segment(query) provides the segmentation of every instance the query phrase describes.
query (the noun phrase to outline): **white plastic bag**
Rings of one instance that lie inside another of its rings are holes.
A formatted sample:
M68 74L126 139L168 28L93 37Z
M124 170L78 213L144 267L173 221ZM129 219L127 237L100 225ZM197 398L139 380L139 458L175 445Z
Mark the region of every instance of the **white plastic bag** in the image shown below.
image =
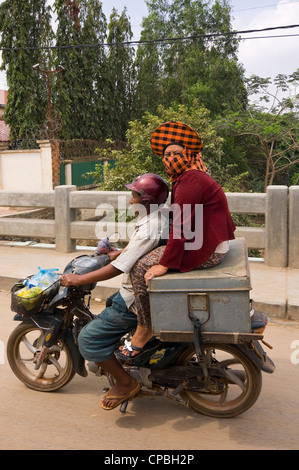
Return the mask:
M25 281L25 284L29 289L33 287L38 287L44 290L46 289L57 281L59 280L58 269L41 269L39 266L39 272L30 278Z

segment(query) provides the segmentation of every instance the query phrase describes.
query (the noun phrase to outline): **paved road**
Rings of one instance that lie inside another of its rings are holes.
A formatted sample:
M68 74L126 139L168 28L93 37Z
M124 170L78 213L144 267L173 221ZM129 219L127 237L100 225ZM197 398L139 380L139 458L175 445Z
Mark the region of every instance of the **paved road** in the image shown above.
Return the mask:
M75 377L72 382L61 391L54 393L43 393L30 390L17 380L11 371L5 358L0 356L0 449L14 450L19 449L41 450L68 449L103 449L109 457L114 450L164 450L260 449L299 449L299 323L275 320L269 324L264 338L275 347L269 356L276 362L277 370L273 375L263 374L263 388L260 396L253 408L237 418L224 420L206 417L165 398L138 398L131 402L125 415L121 414L118 409L109 412L101 409L99 403L103 388L107 385L106 377L98 378L91 374L87 378ZM0 293L0 346L4 346L10 333L16 325L12 320L10 309L10 294L3 289ZM298 353L290 345L297 340Z

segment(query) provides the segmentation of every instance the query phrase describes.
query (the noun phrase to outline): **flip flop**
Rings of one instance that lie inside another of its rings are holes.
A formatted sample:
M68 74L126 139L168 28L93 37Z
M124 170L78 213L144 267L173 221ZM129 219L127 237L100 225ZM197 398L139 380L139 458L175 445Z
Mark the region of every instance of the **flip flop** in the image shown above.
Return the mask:
M104 405L103 400L100 403L101 407L105 410L111 410L122 404L125 401L132 398L139 392L141 388L141 384L137 383L134 387L127 395L115 396L107 394L104 398L118 401L115 404L110 407Z
M143 348L138 347L134 345L129 341L125 340L125 344L124 345L123 350L117 349L115 352L117 358L125 362L127 361L131 361L136 358L143 353L151 350L156 348L158 344L158 342L155 338L151 338L146 344ZM121 352L125 350L129 353L126 355ZM134 350L138 352L138 354L132 355Z

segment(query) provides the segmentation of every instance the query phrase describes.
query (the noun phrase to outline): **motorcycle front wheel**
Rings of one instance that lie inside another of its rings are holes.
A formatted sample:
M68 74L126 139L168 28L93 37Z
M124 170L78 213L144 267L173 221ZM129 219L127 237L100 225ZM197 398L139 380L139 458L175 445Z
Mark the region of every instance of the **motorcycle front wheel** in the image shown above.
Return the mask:
M207 344L203 347L208 369L213 370L221 369L220 374L216 377L211 376L207 391L201 391L185 390L180 393L181 397L195 410L205 415L220 418L230 418L238 415L248 410L256 401L260 393L262 384L262 377L261 372L241 350L236 345L222 344ZM194 347L191 346L182 353L177 362L178 365L196 365L200 366L198 363Z
M8 340L7 347L7 356L9 364L16 377L28 387L37 391L42 391L46 392L55 391L63 387L72 380L75 374L70 353L65 343L60 339L49 349L43 362L37 371L35 368L37 358L41 350L44 334L43 330L32 324L21 323L11 334Z

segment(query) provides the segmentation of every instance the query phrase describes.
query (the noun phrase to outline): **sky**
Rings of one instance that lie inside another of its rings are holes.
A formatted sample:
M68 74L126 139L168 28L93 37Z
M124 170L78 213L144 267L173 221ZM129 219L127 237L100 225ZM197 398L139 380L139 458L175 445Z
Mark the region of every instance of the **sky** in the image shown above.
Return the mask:
M251 39L245 40L240 43L238 56L239 60L244 66L247 76L254 74L263 77L274 77L279 74L290 74L299 68L299 27L294 29L273 31L262 33L258 33L246 34L246 37L267 36L294 34L298 34L298 37L292 37L265 39ZM233 18L232 25L235 30L247 30L289 25L299 24L299 0L231 0L232 12ZM134 36L134 39L139 39L142 17L147 16L147 7L144 0L103 0L103 10L108 19L111 12L113 5L120 13L126 5L128 14L131 19L131 23Z
M263 39L250 39L241 41L238 54L239 62L244 66L246 78L254 74L263 77L274 77L279 74L289 75L299 67L299 27L291 29L272 31L261 33L255 33L243 35L247 37L283 35L291 35L298 34L298 36ZM238 31L299 24L299 0L231 0L233 20L232 24L234 29ZM134 40L138 40L140 36L142 18L147 16L148 12L145 0L102 0L104 13L108 21L112 8L115 7L120 14L126 5L128 16L130 17ZM5 88L5 77L3 73L0 77L0 88Z

